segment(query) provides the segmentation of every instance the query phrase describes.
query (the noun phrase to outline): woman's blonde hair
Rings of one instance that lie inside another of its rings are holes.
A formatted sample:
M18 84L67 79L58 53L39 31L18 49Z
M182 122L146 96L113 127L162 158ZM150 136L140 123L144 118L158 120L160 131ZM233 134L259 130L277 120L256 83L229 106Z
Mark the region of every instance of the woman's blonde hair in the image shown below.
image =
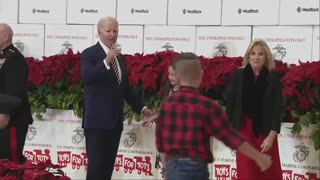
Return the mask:
M244 68L249 62L250 53L253 47L258 46L260 46L264 52L266 56L266 59L265 66L270 70L274 69L274 65L275 67L273 56L269 47L266 42L260 39L254 39L249 45L244 56L242 64Z

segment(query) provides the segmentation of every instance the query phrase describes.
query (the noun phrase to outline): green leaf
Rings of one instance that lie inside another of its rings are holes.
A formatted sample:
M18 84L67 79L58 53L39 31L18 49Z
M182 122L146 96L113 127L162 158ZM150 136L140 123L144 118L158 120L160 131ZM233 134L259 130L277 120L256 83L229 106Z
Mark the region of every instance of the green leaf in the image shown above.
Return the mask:
M316 150L319 150L320 148L320 129L317 129L313 135L314 146Z
M58 80L56 84L57 89L60 89L63 85L63 80Z
M294 134L299 134L301 132L302 128L299 122L297 123L295 123L292 128L291 132Z
M291 111L291 116L295 118L299 118L300 114L299 115L298 111Z
M299 124L300 122L303 126L308 127L309 127L310 121L310 116L309 118L308 114L306 114L299 117Z

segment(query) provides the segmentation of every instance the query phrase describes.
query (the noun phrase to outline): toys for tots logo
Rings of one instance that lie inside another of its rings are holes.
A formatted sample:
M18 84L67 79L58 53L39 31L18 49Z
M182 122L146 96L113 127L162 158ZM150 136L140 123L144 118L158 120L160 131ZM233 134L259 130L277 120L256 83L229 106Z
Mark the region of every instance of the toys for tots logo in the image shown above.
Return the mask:
M44 149L43 151L40 149L35 149L32 151L26 151L25 150L24 155L28 161L34 162L37 163L44 163L50 160L51 160L50 151L49 149Z
M231 178L232 180L236 180L237 178L237 172L236 168L230 168L230 165L222 164L218 164L214 165L215 178L218 180L226 180Z
M72 165L72 169L79 169L83 166L86 170L87 168L88 160L87 155L86 153L76 154L72 154L72 152L70 151L58 151L57 154L57 161L59 165L64 166L68 166L66 165L70 164Z
M125 173L129 173L132 174L132 172L137 171L138 174L144 173L147 176L153 176L152 171L151 157L149 156L135 156L132 158L126 157L122 154L118 154L116 158L116 161L114 166L116 171L120 171L121 168L123 168Z
M293 171L291 170L282 170L282 179L285 180L319 180L319 178L317 178L317 174L316 173L312 173L308 172L307 171L306 176L302 174L293 173Z

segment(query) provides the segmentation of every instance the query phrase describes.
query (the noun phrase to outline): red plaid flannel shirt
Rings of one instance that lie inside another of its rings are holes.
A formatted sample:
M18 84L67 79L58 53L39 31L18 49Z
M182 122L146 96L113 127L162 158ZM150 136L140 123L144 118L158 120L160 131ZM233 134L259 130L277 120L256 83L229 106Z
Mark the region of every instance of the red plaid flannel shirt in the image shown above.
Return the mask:
M159 152L164 152L168 154L175 154L190 157L197 157L202 159L209 163L213 162L213 156L210 147L210 136L214 136L223 142L232 149L236 149L244 141L232 126L228 120L226 114L222 111L221 107L212 100L200 94L200 92L195 88L183 86L179 91L174 93L163 102L160 108L160 116L156 126L156 146Z

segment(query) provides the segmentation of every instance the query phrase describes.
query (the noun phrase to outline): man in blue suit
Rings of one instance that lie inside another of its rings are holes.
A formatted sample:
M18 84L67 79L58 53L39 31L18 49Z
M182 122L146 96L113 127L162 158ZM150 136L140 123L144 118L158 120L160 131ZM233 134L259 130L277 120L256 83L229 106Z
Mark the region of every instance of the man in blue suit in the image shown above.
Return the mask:
M86 148L88 159L87 180L107 180L111 179L112 174L121 134L123 127L123 121L124 117L123 110L125 101L132 107L135 112L140 113L148 117L154 113L144 105L140 98L129 86L124 56L121 55L119 50L116 45L118 34L118 23L116 19L112 17L106 17L99 20L97 27L99 38L100 39L98 43L84 50L81 55L81 74L84 85L84 112L83 123L86 142Z

